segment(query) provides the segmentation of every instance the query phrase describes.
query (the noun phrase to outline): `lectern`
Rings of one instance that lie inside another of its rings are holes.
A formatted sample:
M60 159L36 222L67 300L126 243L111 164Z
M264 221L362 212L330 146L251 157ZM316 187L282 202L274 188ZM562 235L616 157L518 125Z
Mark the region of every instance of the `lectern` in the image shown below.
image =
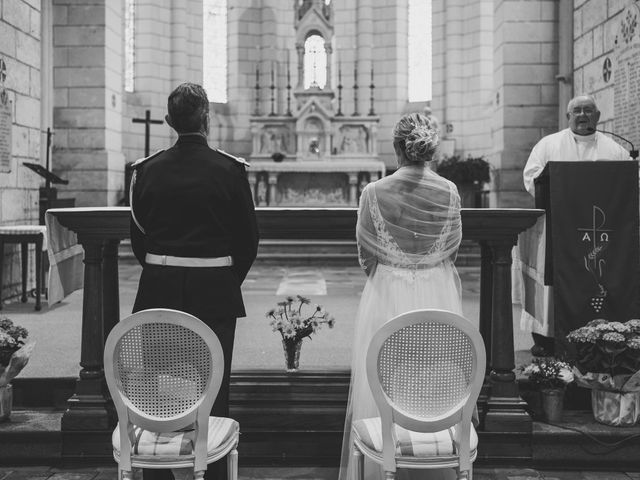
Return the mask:
M23 165L30 169L45 179L45 187L40 188L39 209L39 224L44 226L44 215L47 209L52 208L66 208L75 206L75 198L57 198L57 189L51 186L51 184L68 184L68 180L63 179L39 164L27 162L23 162Z
M639 205L638 164L634 161L599 161L569 162L555 161L549 162L535 183L536 207L546 210L545 285L553 285L553 315L556 344L566 345L566 334L595 318L604 318L611 321L624 321L637 317L639 309Z

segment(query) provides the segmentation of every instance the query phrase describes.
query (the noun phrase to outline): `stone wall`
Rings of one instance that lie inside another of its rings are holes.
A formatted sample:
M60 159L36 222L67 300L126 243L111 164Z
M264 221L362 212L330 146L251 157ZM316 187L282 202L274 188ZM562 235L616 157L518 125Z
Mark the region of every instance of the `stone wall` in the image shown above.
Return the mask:
M123 119L123 151L126 162L131 162L144 156L145 128L144 124L132 123L132 118L144 118L146 110L150 110L152 119L164 120L168 95L178 84L189 81L202 84L202 0L137 0L136 4L135 23L135 46L134 91L125 93L125 105ZM176 138L172 129L167 124L150 126L150 153L169 147Z
M64 196L76 198L76 206L96 206L115 205L121 199L124 174L124 164L122 152L122 119L123 103L122 92L123 82L122 67L123 61L121 44L123 11L120 2L107 2L103 0L87 0L81 3L71 0L53 0L54 88L54 135L53 170L69 181L68 185L58 189Z
M440 121L444 151L466 156L488 155L492 152L491 123L493 108L493 2L485 0L470 2L462 0L433 0L433 112Z
M10 163L0 170L0 225L38 224L39 194L38 189L41 183L41 178L21 164L25 162L40 163L41 127L40 105L41 89L40 62L41 14L39 0L0 0L0 59L4 61L6 68L4 75L0 71L0 92L4 89L7 95L11 117L10 138L1 138L2 142L10 141ZM2 299L17 295L20 276L19 249L16 245L7 245L0 255L5 267L2 280ZM30 261L31 278L33 276L33 261Z
M616 74L616 57L615 53L616 39L619 33L622 11L629 5L637 3L633 0L574 0L574 89L576 94L587 93L595 96L601 113L599 128L610 131L614 130L614 122L616 114L614 110L614 90ZM611 75L605 75L605 63L609 59ZM620 142L623 147L628 148L627 144Z
M557 17L557 2L542 0L533 0L525 2L513 0L495 2L494 21L494 79L493 146L492 163L498 174L494 175L492 205L503 207L533 206L533 199L525 192L522 179L522 171L532 147L542 137L558 130L558 82L555 76L558 72Z

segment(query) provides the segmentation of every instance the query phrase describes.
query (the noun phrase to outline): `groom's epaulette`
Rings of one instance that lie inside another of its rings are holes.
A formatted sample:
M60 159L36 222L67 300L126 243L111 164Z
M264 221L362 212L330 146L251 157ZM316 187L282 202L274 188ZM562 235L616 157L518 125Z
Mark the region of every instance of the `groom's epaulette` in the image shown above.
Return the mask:
M143 164L145 162L151 159L164 152L165 150L166 149L161 149L146 157L141 158L137 160L132 164L132 168L136 168Z
M215 151L226 157L231 159L245 166L245 167L249 167L250 165L245 159L241 157L237 157L224 151L220 149L215 149Z

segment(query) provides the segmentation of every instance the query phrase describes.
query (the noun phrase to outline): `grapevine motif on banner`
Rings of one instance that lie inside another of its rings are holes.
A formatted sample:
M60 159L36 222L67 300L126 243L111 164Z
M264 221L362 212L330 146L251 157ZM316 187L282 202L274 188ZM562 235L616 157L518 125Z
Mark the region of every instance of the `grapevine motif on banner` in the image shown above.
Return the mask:
M603 253L609 245L609 237L612 232L611 229L604 228L606 221L606 214L602 209L595 205L592 206L592 225L585 228L578 228L577 231L582 233L581 241L587 245L589 249L584 257L584 268L592 275L597 287L597 292L590 300L590 304L595 313L600 313L603 307L605 299L607 295L607 291L604 285L604 272L606 265L606 261L603 257Z

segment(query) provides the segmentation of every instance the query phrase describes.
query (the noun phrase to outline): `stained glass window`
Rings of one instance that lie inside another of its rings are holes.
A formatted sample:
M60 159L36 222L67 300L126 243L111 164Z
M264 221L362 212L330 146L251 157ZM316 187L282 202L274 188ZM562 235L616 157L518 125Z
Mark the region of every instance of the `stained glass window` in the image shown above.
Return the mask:
M323 37L314 33L308 37L305 42L304 65L304 88L307 89L313 87L323 89L326 84L327 66L327 55L325 49L325 42Z
M431 21L432 11L432 0L409 0L408 15L409 19L408 32L408 99L412 102L427 101L432 99L432 51L431 47L432 39L432 25Z
M125 0L125 6L124 45L125 66L124 79L124 90L127 92L134 92L135 54L135 0Z
M227 0L203 0L203 83L210 102L221 103L226 103L228 99L227 92L227 64L228 60L227 53Z

